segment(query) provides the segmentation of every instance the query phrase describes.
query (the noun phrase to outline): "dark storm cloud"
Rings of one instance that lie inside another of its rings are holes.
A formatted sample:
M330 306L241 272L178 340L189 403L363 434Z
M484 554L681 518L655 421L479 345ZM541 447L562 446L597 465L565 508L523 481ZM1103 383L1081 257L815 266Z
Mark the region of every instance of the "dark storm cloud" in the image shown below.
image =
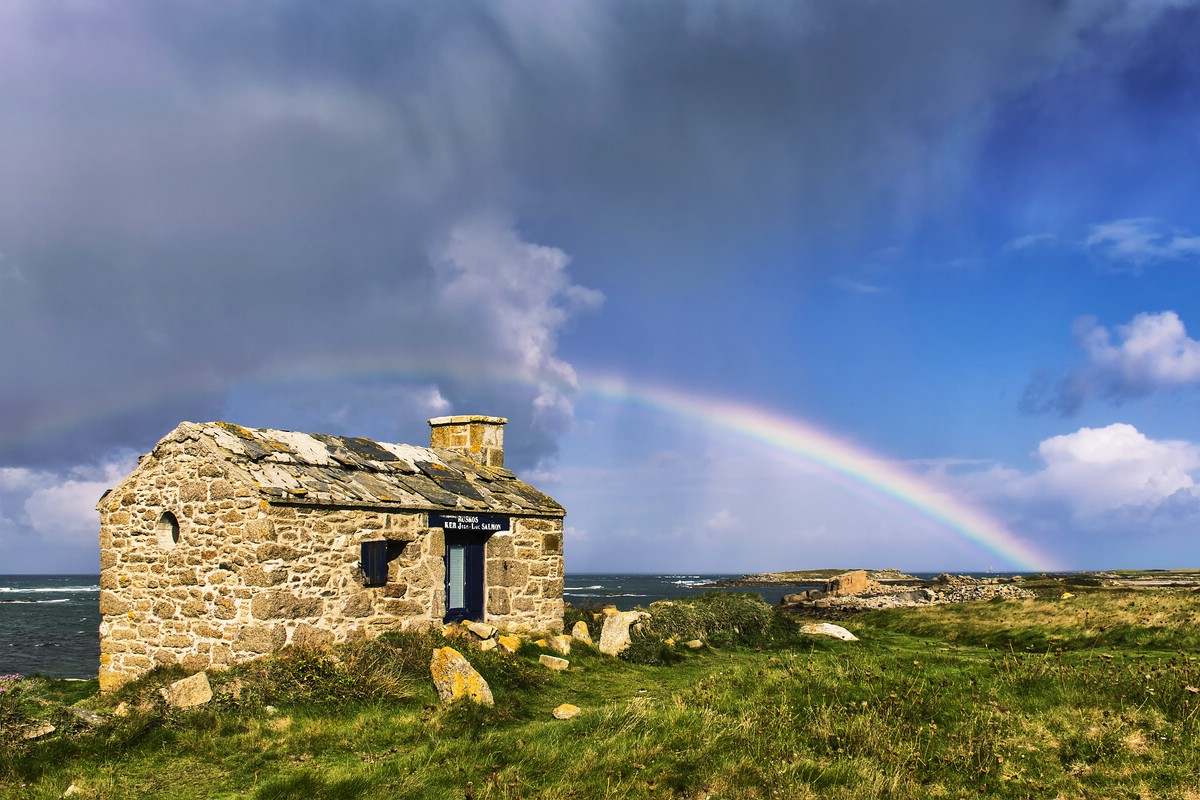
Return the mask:
M69 464L121 445L142 449L176 419L217 416L227 387L262 371L352 357L484 365L484 376L509 376L519 385L457 376L441 386L455 409L501 397L544 454L569 415L572 372L555 354L557 336L571 316L598 305L591 278L635 283L653 261L683 272L705 269L691 256L769 234L802 242L850 239L857 219L880 215L896 232L953 199L962 178L938 154L968 150L990 104L1071 56L1081 30L1121 18L1116 4L923 2L906 4L816 3L387 3L141 2L95 5L27 0L0 9L0 359L7 377L0 391L0 462ZM575 284L567 273L567 254L596 242L611 259ZM485 246L509 253L510 269L488 272ZM495 296L526 323L514 331L490 304Z

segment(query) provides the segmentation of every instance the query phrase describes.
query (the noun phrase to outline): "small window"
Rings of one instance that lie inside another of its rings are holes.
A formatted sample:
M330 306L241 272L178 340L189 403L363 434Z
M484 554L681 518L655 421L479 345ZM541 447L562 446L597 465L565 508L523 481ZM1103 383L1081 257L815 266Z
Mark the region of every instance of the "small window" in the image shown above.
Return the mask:
M387 583L388 566L387 549L388 542L384 539L374 541L365 541L361 543L361 558L360 562L364 586L380 586Z
M159 545L166 549L172 549L178 544L180 536L180 530L178 521L174 514L170 512L164 512L160 517L156 525L156 535Z

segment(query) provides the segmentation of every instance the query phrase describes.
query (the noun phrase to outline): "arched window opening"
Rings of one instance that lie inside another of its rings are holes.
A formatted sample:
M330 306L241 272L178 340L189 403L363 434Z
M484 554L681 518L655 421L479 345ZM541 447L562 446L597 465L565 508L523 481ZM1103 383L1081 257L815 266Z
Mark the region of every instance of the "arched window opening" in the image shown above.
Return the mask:
M178 544L180 536L180 530L178 521L174 514L170 512L164 512L160 517L156 525L156 534L158 542L164 549L170 549L174 547Z

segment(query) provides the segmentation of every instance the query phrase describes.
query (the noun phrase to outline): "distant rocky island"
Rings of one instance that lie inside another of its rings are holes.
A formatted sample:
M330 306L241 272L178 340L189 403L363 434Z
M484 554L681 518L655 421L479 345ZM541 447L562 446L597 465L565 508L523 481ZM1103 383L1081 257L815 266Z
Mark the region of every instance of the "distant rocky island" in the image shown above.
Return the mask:
M1027 599L1101 587L1161 588L1168 587L1200 589L1200 569L1148 570L1118 570L983 577L943 573L933 578L916 577L896 569L872 570L819 569L750 574L734 579L724 579L708 584L716 588L747 588L814 585L822 587L783 596L780 605L783 611L802 616L844 617L858 612L903 607L997 599Z

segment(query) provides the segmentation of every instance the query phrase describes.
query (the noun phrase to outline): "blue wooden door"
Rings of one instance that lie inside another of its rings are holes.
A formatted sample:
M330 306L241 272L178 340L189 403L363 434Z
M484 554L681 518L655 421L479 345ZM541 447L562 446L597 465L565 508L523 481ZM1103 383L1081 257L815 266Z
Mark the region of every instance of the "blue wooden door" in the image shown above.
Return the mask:
M465 619L482 621L484 612L484 540L480 535L445 533L445 594L447 602L445 621L459 621Z

